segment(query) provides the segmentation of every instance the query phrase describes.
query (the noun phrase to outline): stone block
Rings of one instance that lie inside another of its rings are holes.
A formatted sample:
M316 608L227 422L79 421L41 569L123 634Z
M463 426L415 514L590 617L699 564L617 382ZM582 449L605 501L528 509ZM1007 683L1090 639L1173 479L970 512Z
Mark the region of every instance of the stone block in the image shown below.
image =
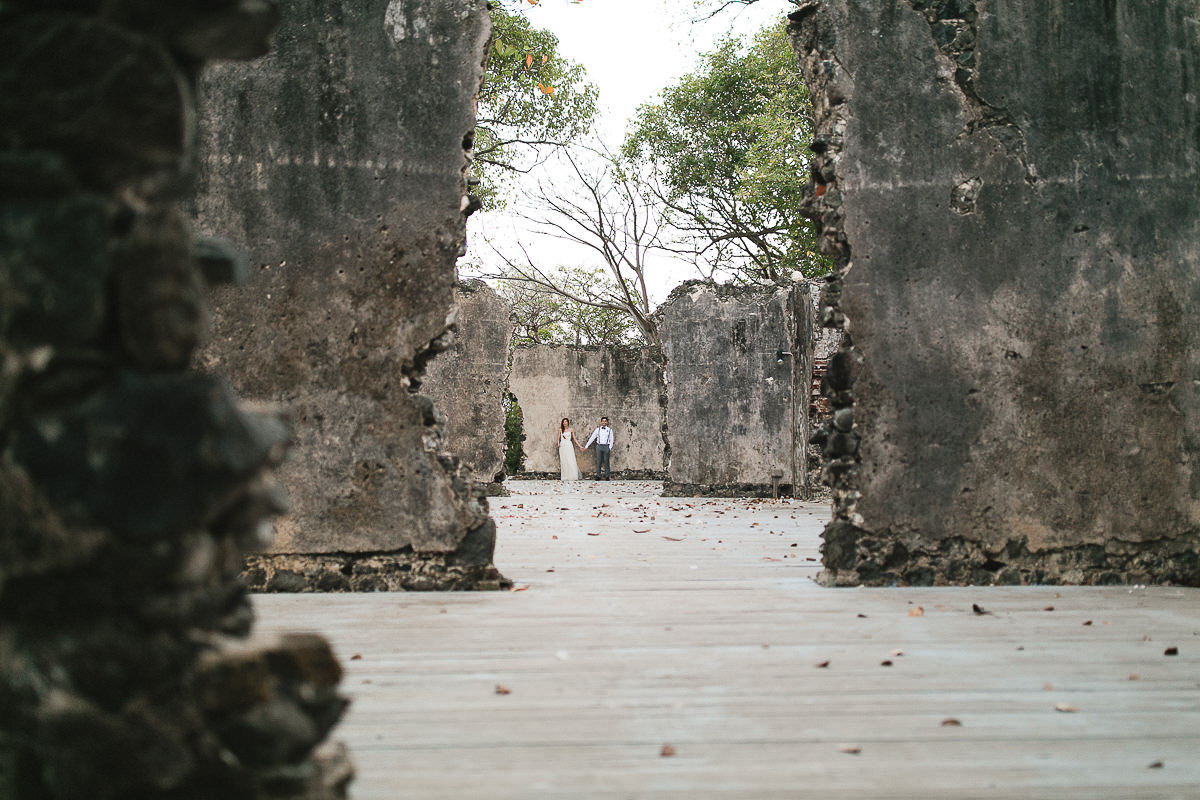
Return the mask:
M226 248L195 248L181 206L195 150L195 75L205 57L260 53L278 6L269 0L182 0L166 4L136 0L12 0L0 6L0 579L0 797L15 800L219 797L249 800L344 800L353 773L343 749L315 750L344 712L347 700L337 692L341 671L325 640L309 635L266 651L231 641L249 634L253 614L238 573L269 518L283 508L271 475L287 449L288 425L275 407L239 401L221 378L188 370L206 323L201 265L229 275L237 261ZM261 665L259 670L230 669L222 686L207 685L208 664L226 661ZM212 697L233 706L229 713L214 713Z
M856 525L858 563L838 543L839 559L825 565L830 583L1107 582L1118 579L1198 584L1200 544L1200 357L1200 198L1195 189L1200 160L1199 40L1194 13L1169 0L1118 0L1100 8L1084 3L978 0L974 3L873 0L806 0L791 17L794 41L815 97L817 137L831 143L814 158L814 171L830 189L811 208L827 247L838 249L841 269L822 314L850 327L843 367L829 377L835 406L854 404L854 430L861 438L855 463L846 441L834 516ZM874 555L904 540L904 557L881 562ZM979 566L960 570L963 556Z
M670 451L666 488L668 494L769 494L777 481L784 493L805 494L808 481L806 452L813 351L812 305L807 285L788 289L733 288L695 282L678 287L657 312L666 365L667 387L666 428Z
M292 512L280 522L269 552L283 559L332 554L393 554L402 563L457 561L483 581L495 580L489 547L478 546L492 530L484 497L472 490L471 474L453 459L435 419L416 394L428 361L448 346L456 259L464 247L465 173L490 26L485 0L339 1L326 4L285 4L273 55L256 63L210 66L201 83L201 165L196 217L203 232L227 238L249 252L252 276L244 287L215 290L212 341L198 358L205 369L227 375L243 396L290 406L295 428L294 454L279 474L291 497Z
M482 281L472 281L455 288L453 314L455 329L454 343L428 365L421 383L421 392L432 399L444 422L446 448L461 460L476 482L488 485L491 493L498 491L504 479L505 439L504 395L507 388L509 347L513 329L511 306Z

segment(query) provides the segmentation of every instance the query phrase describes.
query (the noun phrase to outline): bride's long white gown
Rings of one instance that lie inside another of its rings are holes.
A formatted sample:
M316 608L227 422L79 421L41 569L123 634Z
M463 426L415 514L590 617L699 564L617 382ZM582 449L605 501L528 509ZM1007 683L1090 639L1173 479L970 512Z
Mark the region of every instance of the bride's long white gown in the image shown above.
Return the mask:
M581 478L570 432L563 432L560 436L560 443L559 448L560 458L561 480L566 481L575 481Z

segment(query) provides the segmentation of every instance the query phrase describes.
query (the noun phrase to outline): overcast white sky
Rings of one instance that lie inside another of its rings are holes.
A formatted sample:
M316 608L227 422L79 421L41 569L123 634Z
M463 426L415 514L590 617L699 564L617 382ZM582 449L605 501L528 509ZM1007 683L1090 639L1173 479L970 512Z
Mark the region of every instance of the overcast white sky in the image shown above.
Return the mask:
M712 48L714 42L730 30L746 35L773 21L781 20L793 7L785 0L761 0L751 6L729 10L712 20L696 23L701 16L692 0L583 0L577 3L566 0L541 0L540 6L524 6L532 25L553 31L560 39L560 53L586 67L589 80L598 85L601 114L596 131L610 148L619 148L629 119L639 105L652 99L666 86L695 67L697 54ZM469 259L489 261L489 248L480 238L485 235L501 247L511 247L519 239L538 259L571 265L588 261L587 251L535 237L523 229L520 217L511 212L478 213L469 220ZM675 284L694 276L686 266L663 262L652 277L652 292L660 302Z

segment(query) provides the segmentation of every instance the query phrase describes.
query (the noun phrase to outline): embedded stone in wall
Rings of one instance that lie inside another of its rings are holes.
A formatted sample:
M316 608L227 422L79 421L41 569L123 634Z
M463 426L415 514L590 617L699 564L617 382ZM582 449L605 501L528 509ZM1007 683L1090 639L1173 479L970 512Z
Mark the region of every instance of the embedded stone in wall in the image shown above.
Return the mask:
M823 324L849 328L852 339L831 361L826 381L836 412L826 440L836 517L825 533L825 579L832 583L1200 583L1200 340L1200 96L1200 32L1194 11L1169 0L1121 0L1103 5L1037 1L805 0L791 18L796 47L815 96L814 199L807 212L820 224L824 247L843 267L824 287Z
M559 477L559 427L562 417L569 417L581 444L585 443L602 416L608 416L616 440L610 457L613 478L660 478L664 467L664 443L662 435L663 380L656 352L647 348L539 346L514 350L509 388L523 411L524 427L525 474L529 476ZM586 451L577 451L577 462L586 479L595 476L595 446Z
M666 425L670 454L665 490L667 494L770 494L777 485L784 494L805 495L807 483L806 447L812 366L812 305L807 286L784 289L735 288L695 282L678 287L656 313L666 361Z
M195 70L205 58L262 55L279 12L274 3L6 2L0 6L0 795L12 800L236 797L248 800L334 800L344 797L353 772L343 749L315 752L347 707L337 688L342 670L323 638L288 637L265 649L230 645L250 632L252 612L238 571L268 519L284 509L272 476L285 452L289 431L277 408L239 401L219 377L187 371L206 327L203 280L236 274L237 255L214 239L197 248L179 206L193 156Z
M508 377L508 357L513 328L510 305L482 281L468 281L459 285L454 292L454 341L450 348L429 363L421 383L421 392L432 399L443 420L446 448L460 458L476 483L486 485L490 495L503 492L505 453L505 421L504 398Z
M280 473L292 499L292 513L279 523L268 556L251 561L246 572L258 590L495 587L500 579L491 564L495 536L483 491L446 447L432 402L416 393L427 362L448 345L456 259L465 246L465 171L490 24L486 0L334 0L322 4L286 3L272 58L254 64L211 67L202 83L200 227L230 237L249 252L252 276L244 290L216 292L213 339L199 360L208 371L228 375L242 395L289 405L295 428L294 456Z

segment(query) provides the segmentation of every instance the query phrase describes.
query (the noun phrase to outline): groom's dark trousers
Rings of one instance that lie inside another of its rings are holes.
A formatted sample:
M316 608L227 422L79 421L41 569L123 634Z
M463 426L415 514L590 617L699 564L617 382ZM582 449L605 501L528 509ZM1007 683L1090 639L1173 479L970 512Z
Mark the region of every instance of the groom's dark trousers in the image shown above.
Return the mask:
M596 448L596 478L598 481L603 473L603 479L609 479L610 475L610 456L611 446L597 443Z

